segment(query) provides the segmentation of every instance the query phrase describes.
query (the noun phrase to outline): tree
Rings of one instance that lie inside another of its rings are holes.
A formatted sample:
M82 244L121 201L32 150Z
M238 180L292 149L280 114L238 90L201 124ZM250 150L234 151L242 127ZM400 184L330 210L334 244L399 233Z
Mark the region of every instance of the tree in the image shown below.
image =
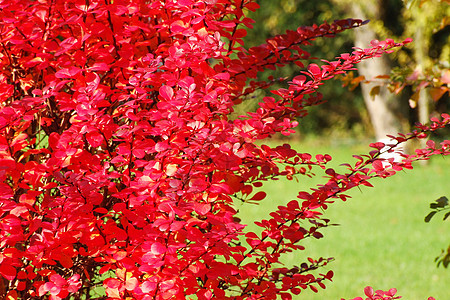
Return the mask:
M363 98L359 90L353 91L342 88L341 80L332 80L319 88L326 102L319 107L312 107L308 109L309 118L302 119L302 125L297 132L302 135L310 134L323 136L327 135L338 136L356 136L372 134L373 130L365 106ZM249 31L243 42L248 46L255 46L274 36L289 30L294 30L300 25L320 24L326 21L331 22L338 19L342 19L346 17L330 0L313 1L303 0L279 0L275 1L267 0L258 0L261 8L254 12L249 13L250 17L255 20L254 29ZM335 58L336 53L351 52L354 45L352 31L345 31L331 39L318 39L309 45L304 45L304 49L311 54L310 63L316 58L331 60ZM290 78L301 73L302 69L296 65L289 65L275 70L267 70L258 75L258 80L266 80L271 76L276 80L280 78ZM248 101L236 109L239 112L246 109L253 109L258 106L258 98L253 101ZM277 81L272 88L287 88L287 81ZM270 90L260 91L263 96L271 96Z
M405 106L397 95L406 87L412 87L412 92L408 97L411 110L412 120L426 123L432 114L436 115L439 110L438 100L443 107L448 97L443 97L448 90L449 74L448 62L450 58L449 37L449 24L448 15L450 11L449 1L431 0L417 1L413 0L407 1L388 0L384 1L367 1L363 4L358 2L342 0L335 2L352 8L353 16L361 18L374 18L375 22L371 28L365 27L355 31L356 45L360 46L375 37L379 38L396 37L400 39L408 37L412 37L415 41L409 49L400 51L396 58L396 66L386 60L382 63L364 62L358 69L361 76L354 79L352 75L345 81L353 84L366 81L362 86L365 96L366 104L371 114L374 126L378 123L380 128L387 126L392 128L392 132L400 131L402 121L405 117ZM388 130L374 130L382 133ZM383 113L383 106L387 109Z
M347 200L346 190L366 184L375 177L390 177L403 168L410 168L413 161L427 159L433 155L450 153L450 140L437 144L429 140L427 147L398 162L378 158L386 144L372 143L374 150L348 165L349 173L341 174L326 166L332 156L299 153L287 145L272 148L256 143L278 133L289 135L297 124L296 119L307 116L307 107L323 102L318 87L336 75L351 70L362 60L378 57L409 42L396 43L392 40L372 43L370 48L342 54L334 61L307 65L302 74L291 79L288 89L273 90L274 97L265 97L257 110L235 119L229 119L234 105L249 98L255 90L269 87L269 83L254 80L259 72L293 63L300 65L310 55L300 47L320 37L332 37L341 32L364 24L363 20L349 19L290 31L256 47L244 49L242 39L253 22L245 14L259 7L255 2L244 0L196 1L192 0L162 1L47 1L13 0L1 4L1 25L0 188L0 295L9 299L34 299L45 296L55 299L183 299L192 295L199 299L273 299L279 296L285 300L307 288L316 292L334 273L314 275L311 271L329 263L327 258L306 258L302 264L288 268L279 267L279 259L284 253L302 249L302 239L323 237L319 231L330 223L320 213L337 199ZM323 169L328 179L327 184L299 193L298 197L257 222L263 233L247 232L237 217L233 201L256 202L264 200L265 193L252 191L268 180L311 174L312 169ZM399 143L422 137L450 124L450 115L444 113L441 119L434 118L431 125L419 125L412 134L393 137L394 142L385 151L394 151ZM371 299L395 299L395 290L374 292L368 287L364 293Z
M392 63L388 57L384 57L378 60L368 60L357 65L359 76L355 78L350 77L351 82L358 83L364 80L369 81L361 85L364 101L369 114L374 131L377 140L381 140L388 135L396 134L405 130L403 125L406 119L401 99L395 94L390 92L386 85L380 85L376 82L379 75L390 74L392 67ZM363 2L359 1L334 0L335 4L348 12L347 15L352 15L364 19L371 19L375 22L382 19L385 8L390 1L367 1ZM371 24L370 26L365 26L354 31L354 43L356 47L364 47L372 41L380 38L375 29L376 25Z
M397 92L407 85L412 85L414 93L410 99L410 106L413 108L418 108L418 118L419 122L425 123L434 111L435 105L448 90L446 86L450 82L448 62L450 58L450 48L448 44L450 37L448 30L450 23L447 16L450 12L450 6L448 1L426 0L424 1L405 1L406 6L403 12L403 17L406 23L405 34L413 37L417 41L412 48L412 54L407 62L408 67L403 71L407 76L402 78L402 85L400 85Z
M396 134L403 131L401 120L406 118L402 117L401 103L400 99L394 94L389 92L386 86L378 86L379 91L374 93L374 88L377 87L376 83L368 83L361 86L366 106L368 110L377 140L381 140L388 135ZM392 67L390 61L386 56L376 61L371 59L358 65L358 70L359 74L369 80L375 79L379 74L389 74ZM372 16L379 19L382 2L376 1L356 2L351 2L352 13L356 16L367 19L367 11L370 11ZM355 47L363 47L372 41L378 39L375 33L370 27L366 26L359 30L355 30Z

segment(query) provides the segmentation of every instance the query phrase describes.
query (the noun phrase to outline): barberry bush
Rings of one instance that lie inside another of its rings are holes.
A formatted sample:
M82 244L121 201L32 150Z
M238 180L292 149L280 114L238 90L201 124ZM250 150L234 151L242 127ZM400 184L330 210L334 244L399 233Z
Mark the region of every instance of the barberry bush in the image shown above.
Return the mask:
M346 190L368 183L374 177L389 177L417 160L427 159L433 155L450 153L450 142L437 143L430 141L426 149L420 149L400 162L380 159L380 151L395 151L397 145L409 139L422 138L450 122L449 114L417 128L410 134L392 137L392 144L374 143L372 151L348 166L349 171L342 174L326 166L332 156L299 153L288 145L271 147L260 142L278 133L289 135L307 113L307 107L324 102L317 90L325 81L354 68L358 62L379 56L407 42L373 41L369 48L341 54L332 62L308 63L311 55L301 48L319 38L331 38L342 31L363 25L364 21L351 19L299 28L268 40L261 46L245 49L242 39L253 23L245 14L258 8L254 0L103 0L0 0L0 297L10 299L96 299L287 299L307 288L317 291L334 275L312 272L328 263L327 258L307 258L296 266L282 266L279 261L284 253L303 250L302 241L308 238L322 238L320 230L330 224L321 212L337 199L347 200ZM249 232L237 217L233 202L270 201L264 192L253 190L269 180L307 176L317 169L325 171L327 182L309 191L300 191L297 198L266 216L256 216L261 232ZM302 73L289 81L289 88L272 91L273 97L262 98L257 110L231 119L234 106L250 98L257 89L267 89L275 81L257 82L257 74L267 69L278 68L292 63L303 69ZM369 287L365 294L373 299L394 299L395 291L373 293Z

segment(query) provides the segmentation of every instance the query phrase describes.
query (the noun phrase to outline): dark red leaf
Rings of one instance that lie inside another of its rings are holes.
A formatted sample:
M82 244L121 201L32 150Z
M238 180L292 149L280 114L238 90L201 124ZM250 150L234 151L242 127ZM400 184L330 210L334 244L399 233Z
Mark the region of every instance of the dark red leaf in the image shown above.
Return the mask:
M266 196L267 194L265 192L261 191L259 192L258 192L250 198L250 200L257 201L263 200Z

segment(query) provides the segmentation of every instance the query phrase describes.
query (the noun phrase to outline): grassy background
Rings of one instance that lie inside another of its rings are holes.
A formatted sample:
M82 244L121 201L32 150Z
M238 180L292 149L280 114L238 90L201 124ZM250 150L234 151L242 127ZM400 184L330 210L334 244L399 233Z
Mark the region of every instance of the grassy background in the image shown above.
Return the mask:
M408 170L397 173L394 177L372 181L374 188L363 187L350 192L352 198L345 202L340 201L330 206L324 216L341 225L323 229L325 237L319 240L307 240L303 243L306 247L305 251L287 254L284 261L287 266L297 265L308 257L334 257L335 261L329 264L329 268L318 271L324 273L331 268L335 273L333 282L326 282L327 288L316 294L307 289L294 299L346 299L362 296L364 287L370 285L377 289L398 288L398 294L409 300L422 299L432 296L439 300L449 299L450 271L441 267L437 268L434 259L450 242L448 222L442 222L442 214L434 217L430 223L425 223L424 218L430 210L429 204L441 196L450 196L449 182L450 174L450 157L436 157L426 165L416 164L414 170ZM265 183L262 189L268 193L268 197L259 205L238 205L241 219L252 229L258 228L252 222L265 217L279 205L284 204L296 198L298 191L307 189L325 181L318 169L315 178L300 177L300 182L283 180ZM333 157L333 166L348 162L353 162L352 154L363 154L369 151L368 142L343 141L337 142L321 142L314 139L300 143L294 143L292 147L301 152L329 154Z

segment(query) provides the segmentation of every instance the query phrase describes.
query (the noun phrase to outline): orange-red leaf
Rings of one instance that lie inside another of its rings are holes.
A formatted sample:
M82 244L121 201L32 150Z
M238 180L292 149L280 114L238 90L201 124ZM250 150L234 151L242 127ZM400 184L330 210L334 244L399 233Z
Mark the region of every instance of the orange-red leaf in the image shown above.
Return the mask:
M429 92L431 97L435 102L439 100L449 89L446 87L442 86L440 87L433 87L429 89Z

